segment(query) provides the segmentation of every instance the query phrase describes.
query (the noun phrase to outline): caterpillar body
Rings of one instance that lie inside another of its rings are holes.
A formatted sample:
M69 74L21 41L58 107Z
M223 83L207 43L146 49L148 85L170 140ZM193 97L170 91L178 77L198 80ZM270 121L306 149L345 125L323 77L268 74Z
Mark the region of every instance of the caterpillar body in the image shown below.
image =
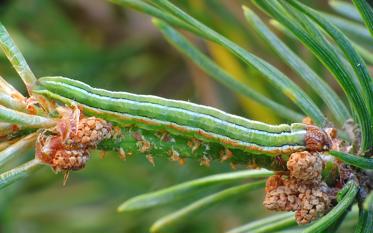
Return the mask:
M321 151L329 148L329 137L323 130L317 127L300 123L272 125L247 119L220 111L214 108L177 100L171 100L149 95L138 95L125 92L114 92L92 87L82 82L62 77L44 77L39 79L37 88L33 92L69 105L76 105L87 115L94 115L124 127L134 126L145 130L158 131L166 131L172 134L195 138L207 142L218 143L228 148L239 149L254 154L277 155L288 155L294 152L307 150L312 151Z

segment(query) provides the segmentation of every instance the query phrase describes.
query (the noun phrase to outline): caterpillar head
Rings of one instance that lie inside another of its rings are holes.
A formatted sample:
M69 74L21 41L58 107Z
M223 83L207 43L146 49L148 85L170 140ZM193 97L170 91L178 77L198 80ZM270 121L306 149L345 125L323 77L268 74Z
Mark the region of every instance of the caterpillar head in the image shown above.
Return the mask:
M313 152L327 151L328 150L332 147L332 140L330 136L323 130L315 126L311 125L307 127L307 133L305 139L306 147L308 151Z

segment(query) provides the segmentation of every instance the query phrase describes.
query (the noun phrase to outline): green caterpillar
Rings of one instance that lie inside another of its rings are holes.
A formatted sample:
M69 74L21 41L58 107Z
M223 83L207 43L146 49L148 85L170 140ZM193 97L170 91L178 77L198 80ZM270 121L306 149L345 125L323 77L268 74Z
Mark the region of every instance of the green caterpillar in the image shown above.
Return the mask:
M134 126L145 130L160 131L166 131L172 134L195 138L205 142L211 142L220 144L228 148L239 149L254 154L279 155L287 155L297 151L321 151L329 148L329 137L324 131L314 126L298 123L291 124L271 125L246 119L241 117L232 115L216 109L183 101L171 100L149 95L139 95L123 92L114 92L95 88L78 81L62 77L44 77L39 79L37 88L33 92L69 105L76 105L87 115L94 115L124 127Z

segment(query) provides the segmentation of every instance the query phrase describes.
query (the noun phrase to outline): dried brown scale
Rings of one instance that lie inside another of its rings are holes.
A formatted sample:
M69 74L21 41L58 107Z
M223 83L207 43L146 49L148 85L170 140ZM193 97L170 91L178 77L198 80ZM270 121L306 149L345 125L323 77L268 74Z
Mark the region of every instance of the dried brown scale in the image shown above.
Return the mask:
M150 151L150 150L152 146L150 142L144 139L142 141L138 141L137 144L138 147L140 152L143 153Z
M86 163L87 162L89 158L89 154L88 150L84 149L79 149L77 150L58 150L51 161L51 165L53 169L57 172L69 170L78 170L84 168Z
M176 150L172 149L170 150L169 150L168 154L170 158L171 161L179 161L180 159L180 155Z
M329 148L329 150L343 151L344 152L351 153L352 146L350 144L343 140L337 137L337 130L334 128L325 128L324 130L330 138L331 144Z
M154 158L151 154L147 154L149 155L146 155L146 158L150 164L154 167L155 166L155 162Z
M188 141L187 145L191 148L193 154L200 146L201 144L201 141L197 139L193 138L192 137L191 141Z
M94 147L100 142L105 139L108 139L112 137L112 125L104 120L99 118L93 117L84 118L79 121L76 133L72 133L69 139L66 140L66 145L70 145L74 148L81 147L81 148L90 147Z
M325 128L324 130L331 139L336 139L337 137L337 130L334 128Z
M207 155L206 157L205 155L201 157L200 162L200 166L209 167L210 167L211 161L211 160Z
M144 139L142 134L139 132L137 131L132 134L135 140L138 141L142 141Z
M122 160L126 160L127 159L127 155L123 148L119 148L119 158Z
M323 167L323 163L321 158L317 153L312 154L306 151L301 152L297 152L292 154L289 159L287 163L287 167L290 173L290 176L307 183L319 183L321 180L321 174Z
M220 160L221 162L231 159L233 157L233 153L227 148L223 149L225 150L220 151L219 156L220 156Z
M166 142L170 142L175 140L170 136L171 135L167 132L164 132L156 134L157 136L159 135L161 141Z

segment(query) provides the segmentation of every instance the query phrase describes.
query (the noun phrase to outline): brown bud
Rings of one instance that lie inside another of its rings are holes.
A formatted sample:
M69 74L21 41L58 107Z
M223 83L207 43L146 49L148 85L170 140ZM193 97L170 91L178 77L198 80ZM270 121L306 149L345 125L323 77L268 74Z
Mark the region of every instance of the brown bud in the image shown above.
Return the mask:
M289 178L285 176L278 175L274 175L267 179L265 191L266 191L265 200L264 198L263 204L266 208L270 210L281 211L295 211L299 206L298 194L297 185L296 187L297 182L293 179Z
M53 169L58 172L61 171L78 170L84 168L86 163L89 158L89 154L87 150L83 150L82 149L78 150L58 150L54 156L50 164Z
M323 167L322 160L319 155L315 154L312 154L306 151L302 151L304 152L296 152L292 154L291 155L287 163L287 167L290 172L290 176L307 183L317 183L321 181L321 174Z
M112 125L104 120L99 118L93 117L86 118L82 118L78 124L78 128L77 132L73 132L70 137L70 139L67 144L75 148L86 148L88 147L93 148L104 139L109 139L112 135Z
M263 204L268 210L283 211L294 211L298 209L299 203L297 196L297 193L293 190L286 186L280 186L268 192L266 192L265 198L263 202Z
M317 219L323 215L330 209L331 203L330 197L328 195L323 189L322 186L315 186L311 187L304 192L299 195L300 204L300 208L296 212L295 217L298 224L307 224L312 221Z
M70 122L63 118L59 121L63 122L56 127L56 128L40 133L36 145L36 157L43 162L50 165L52 169L58 172L61 171L77 170L84 167L89 157L89 149L94 149L102 140L110 138L112 133L112 128L111 124L102 119L94 117L90 117L88 118L83 118L77 121L76 127L66 127L62 130L63 123ZM80 118L72 118L76 120Z
M277 175L269 177L266 184L266 192L263 204L267 209L277 211L296 211L295 217L298 224L307 224L328 212L331 206L331 201L330 190L326 184L322 182L316 183L306 183L293 177L289 177Z

